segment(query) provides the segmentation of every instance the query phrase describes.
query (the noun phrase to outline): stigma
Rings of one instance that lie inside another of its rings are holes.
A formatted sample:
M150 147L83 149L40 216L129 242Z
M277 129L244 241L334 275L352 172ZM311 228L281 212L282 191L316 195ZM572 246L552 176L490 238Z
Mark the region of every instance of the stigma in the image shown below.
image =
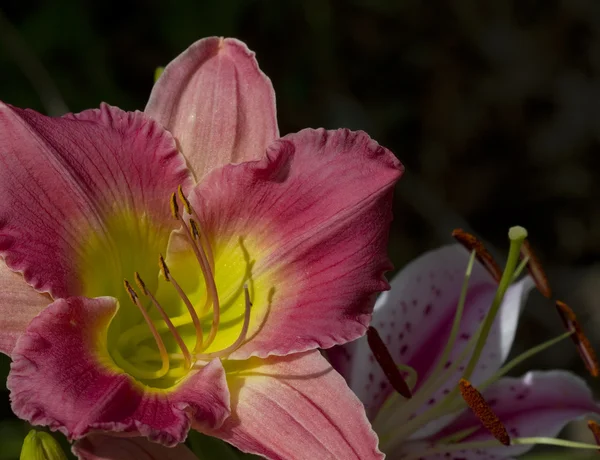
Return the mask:
M252 305L248 286L244 281L243 286L244 309L241 320L242 324L238 336L229 344L216 348L215 343L221 323L221 301L215 278L215 263L214 254L209 241L201 226L199 216L185 196L181 187L170 196L169 204L172 216L181 226L180 230L187 242L197 264L197 270L204 292L203 300L200 304L194 303L173 274L162 254L157 254L159 272L181 304L185 306L184 315L170 316L168 312L174 310L166 304L162 304L155 292L151 290L138 272L133 273L137 291L126 278L123 284L130 300L140 313L147 332L141 332L141 324L122 334L118 341L120 345L112 355L116 365L138 380L151 382L167 377L171 382L175 382L195 369L203 367L209 360L225 357L237 350L247 339L250 322ZM136 334L143 341L151 339L156 347L135 345L137 352L131 353L126 357L119 349L131 348L131 337ZM191 327L193 331L192 337L189 333Z

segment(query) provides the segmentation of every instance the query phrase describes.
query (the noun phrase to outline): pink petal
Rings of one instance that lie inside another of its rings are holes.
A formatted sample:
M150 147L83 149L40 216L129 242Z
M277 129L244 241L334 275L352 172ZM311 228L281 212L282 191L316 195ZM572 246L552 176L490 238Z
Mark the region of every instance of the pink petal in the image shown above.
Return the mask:
M600 408L594 400L592 393L583 380L568 372L556 370L556 371L540 371L530 372L519 378L503 378L483 392L486 400L494 410L512 437L555 437L567 423L583 417L587 414L600 414ZM472 427L480 427L477 431L463 441L467 442L493 439L470 411L466 410L463 414L433 438L442 437ZM531 446L513 446L485 450L491 454L507 456L518 456L530 450Z
M22 275L11 271L6 265L2 259L0 259L0 352L10 355L19 337L25 330L30 321L52 301L48 295L36 292L31 286L26 283Z
M212 37L197 41L168 65L154 87L145 111L174 134L198 181L214 168L233 162L240 162L262 158L268 145L278 137L275 104L275 94L269 78L260 71L254 55L245 44L235 39Z
M248 342L230 356L235 360L253 355L264 357L270 354L281 355L318 348L326 348L355 339L364 333L369 322L376 293L389 288L383 274L390 266L386 248L391 217L392 187L403 171L402 166L392 153L377 144L364 133L345 130L329 131L322 130L306 130L282 138L270 147L266 158L261 161L223 167L209 175L192 193L191 201L198 212L204 229L217 248L240 244L240 238L258 248L248 256L256 262L252 269L252 280L257 283L272 283L269 305L254 305L253 310L261 313L251 321Z
M199 460L184 444L180 444L172 448L166 447L152 442L140 437L118 437L101 434L90 434L73 445L73 452L81 460Z
M377 459L384 458L377 448L378 440L367 420L361 403L349 389L340 375L334 371L317 350L307 353L263 359L256 358L230 365L238 367L227 371L232 397L232 415L220 429L207 433L231 443L243 451L265 456L270 459L319 459L332 458L348 460L355 459Z
M123 292L121 284L125 275L114 268L123 266L122 259L133 263L140 254L123 252L129 249L114 244L128 229L116 226L114 222L124 215L130 217L132 233L129 237L138 247L139 253L164 249L173 225L169 209L169 195L182 182L185 186L191 180L182 156L177 152L173 138L156 123L141 113L129 113L104 105L99 109L59 118L50 118L29 110L22 110L0 103L0 246L0 253L10 268L23 273L26 281L39 291L49 291L54 298L83 294L82 273L93 265L98 275L89 275L87 281L112 274L119 294ZM99 238L109 248L92 264L86 246L93 237ZM95 292L91 295L86 289L86 296L115 295L117 292ZM107 266L98 266L99 260Z
M462 246L450 245L428 252L407 265L391 282L391 291L382 295L375 306L372 324L379 332L397 363L412 366L419 374L417 390L428 377L447 343L458 301L469 256ZM520 308L533 284L528 277L510 287L488 339L481 358L471 379L475 385L493 374L506 359L512 344L517 325ZM350 386L365 404L369 416L373 417L392 390L379 366L373 358L365 339L360 339L354 349L349 349L351 363L341 367ZM450 362L458 356L472 335L476 331L489 308L498 285L481 264L475 263L471 278L458 340L452 353ZM438 400L457 385L460 375L460 371L452 378L448 379L446 384L431 396L430 405Z
M173 390L164 391L148 390L115 367L105 348L107 326L117 309L114 299L106 297L94 299L73 297L55 301L31 322L26 332L19 338L11 356L13 360L7 384L14 414L34 425L45 425L62 432L71 439L78 439L97 430L136 434L170 446L184 441L192 420L210 427L218 427L229 414L229 396L223 368L218 360L213 361L198 372L192 373Z

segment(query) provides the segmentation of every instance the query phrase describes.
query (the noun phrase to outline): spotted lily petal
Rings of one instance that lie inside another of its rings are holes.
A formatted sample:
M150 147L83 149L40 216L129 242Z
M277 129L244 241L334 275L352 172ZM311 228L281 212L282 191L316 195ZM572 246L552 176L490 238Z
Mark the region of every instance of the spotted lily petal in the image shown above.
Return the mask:
M384 458L377 448L377 438L370 426L360 402L347 386L342 378L317 351L284 357L254 358L236 363L228 362L228 380L232 395L232 416L226 420L222 427L208 433L231 443L243 451L265 456L271 459L359 459L363 460Z
M377 144L363 132L312 130L305 130L285 137L269 147L267 158L261 161L227 166L214 171L194 190L189 200L198 213L202 227L214 249L216 283L225 308L216 349L235 340L242 326L243 304L241 287L246 282L251 292L252 310L247 341L228 358L243 359L249 356L283 355L321 347L325 348L352 340L363 334L369 322L375 295L389 286L382 274L390 268L386 248L391 211L392 188L403 168L392 153ZM192 252L174 253L170 255L175 264L171 271L181 278L189 277L189 264L194 264Z
M147 387L134 380L114 365L106 350L107 328L117 309L114 299L106 297L91 299L80 297L71 297L55 301L30 323L25 334L19 338L11 356L13 361L7 384L9 388L13 413L35 425L45 425L54 430L59 430L72 439L78 439L96 430L129 433L147 437L151 440L171 446L184 441L192 421L199 425L211 428L219 427L229 414L229 394L222 365L216 359L200 370L191 374L170 391Z
M192 45L166 67L154 87L145 111L174 134L198 181L213 168L229 163L261 159L268 145L278 137L275 104L275 95L270 80L260 70L252 52L240 40L212 37L200 40Z
M10 268L23 273L26 281L39 291L48 291L55 298L77 295L124 295L121 281L135 270L146 271L148 266L154 267L155 254L165 248L172 225L168 204L168 194L182 182L185 186L191 181L182 156L177 152L173 138L156 123L140 113L127 113L109 106L59 118L50 118L29 110L22 110L0 103L0 248L0 253ZM148 265L147 256L152 257L152 264Z
M152 442L140 437L118 437L101 434L92 434L77 442L73 447L73 452L81 460L197 460L197 458L184 444L180 444L173 448L169 448Z
M381 295L376 304L372 323L378 330L396 362L413 367L418 373L417 389L424 384L446 345L454 317L469 256L460 245L450 245L428 252L406 266L391 282L391 291ZM492 375L506 358L513 342L521 306L532 286L531 280L526 278L509 288L472 379L476 383ZM353 347L346 350L346 363L340 366L351 387L365 404L369 416L373 417L392 390L378 365L372 356L365 339L360 339ZM475 263L470 280L458 342L450 357L450 361L458 356L468 340L480 325L492 302L497 284L482 265ZM457 375L431 395L431 404L456 386L461 373ZM337 351L337 360L344 360Z
M37 292L28 285L21 274L11 271L6 265L2 259L0 259L0 352L10 354L15 345L18 338L25 330L30 321L52 301L47 294L42 294Z
M594 400L591 391L583 380L566 371L536 371L525 374L522 378L503 378L491 386L484 392L484 396L512 437L555 437L567 423L589 414L600 415L600 408ZM484 429L472 412L467 410L442 431L431 438L438 439L469 428L476 428L475 432L461 442L482 441L492 439L488 431ZM515 446L486 449L487 453L501 458L518 456L528 451L531 446Z

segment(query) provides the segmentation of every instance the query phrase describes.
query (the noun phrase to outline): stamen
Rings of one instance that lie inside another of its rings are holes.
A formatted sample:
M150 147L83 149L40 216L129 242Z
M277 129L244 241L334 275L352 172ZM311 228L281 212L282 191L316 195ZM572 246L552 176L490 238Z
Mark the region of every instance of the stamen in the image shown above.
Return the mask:
M138 285L145 295L149 297L154 306L156 307L165 323L174 337L184 357L185 364L185 368L188 369L191 367L191 356L189 351L181 336L162 307L151 292L147 289L138 272L135 272L135 278Z
M412 398L412 391L402 376L391 355L385 344L377 331L374 327L369 326L367 333L367 338L368 344L374 356L393 388L404 397L408 399Z
M168 268L162 255L159 255L159 263L160 267L159 267L166 281L170 281L170 271Z
M600 373L600 368L596 354L589 340L585 334L574 312L568 305L561 301L557 300L556 305L557 310L566 328L574 333L571 336L586 367L593 377L597 377Z
M246 284L244 286L245 307L244 316L244 321L239 335L235 342L229 346L216 352L201 354L196 354L195 358L206 360L217 358L228 355L240 347L246 339L249 327L250 318L252 303L250 299L248 288Z
M178 206L175 193L172 193L170 199L170 209L173 217L177 220L179 219L179 206Z
M594 421L592 420L588 420L587 424L595 439L596 443L600 446L600 425ZM600 453L600 448L599 451Z
M144 376L148 378L160 378L168 372L170 366L169 357L164 343L153 322L144 308L141 304L135 291L127 280L124 280L124 286L133 304L140 310L154 338L160 354L162 365L160 370L155 373L151 373L151 377ZM117 363L120 365L125 363Z
M179 185L178 188L178 194L181 200L184 205L185 209L188 214L192 215L192 208L184 193L181 185Z
M171 283L186 306L193 322L196 334L196 342L192 352L194 353L198 352L202 346L203 336L202 329L199 318L191 302L180 286L172 276L162 255L159 255L159 263L166 280Z
M211 247L205 234L201 232L199 227L197 224L198 236L199 234L200 243L205 251L211 268L214 273L214 259ZM184 193L181 184L178 187L178 193L181 200L184 205L186 212L194 219L198 222L199 220L198 216L189 201L186 197Z
M526 239L521 247L521 254L524 259L528 259L527 267L530 274L534 281L539 292L547 298L551 298L552 292L545 273L539 260L533 251L528 241Z
M510 446L510 438L505 427L478 390L473 387L467 380L461 379L459 383L460 392L463 398L472 411L482 423L485 428L500 442L506 446Z
M194 219L190 218L190 226L192 233L192 243L196 248L196 252L202 259L201 265L203 270L207 292L207 297L211 299L213 303L213 321L207 341L204 348L208 348L214 340L218 329L220 318L220 310L219 299L214 278L210 267L200 244L196 245L195 243L198 242L199 234L199 227Z
M502 271L500 267L482 243L475 236L460 229L456 229L452 231L452 236L469 251L475 251L477 259L488 271L497 282L499 282L502 276Z

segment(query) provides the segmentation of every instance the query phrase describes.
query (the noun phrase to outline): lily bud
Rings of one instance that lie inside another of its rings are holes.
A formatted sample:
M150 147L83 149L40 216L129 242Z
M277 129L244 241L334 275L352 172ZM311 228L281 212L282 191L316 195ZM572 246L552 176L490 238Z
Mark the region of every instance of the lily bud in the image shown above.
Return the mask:
M67 458L59 444L50 434L42 431L31 430L26 437L24 441L20 456L20 460L67 460Z

